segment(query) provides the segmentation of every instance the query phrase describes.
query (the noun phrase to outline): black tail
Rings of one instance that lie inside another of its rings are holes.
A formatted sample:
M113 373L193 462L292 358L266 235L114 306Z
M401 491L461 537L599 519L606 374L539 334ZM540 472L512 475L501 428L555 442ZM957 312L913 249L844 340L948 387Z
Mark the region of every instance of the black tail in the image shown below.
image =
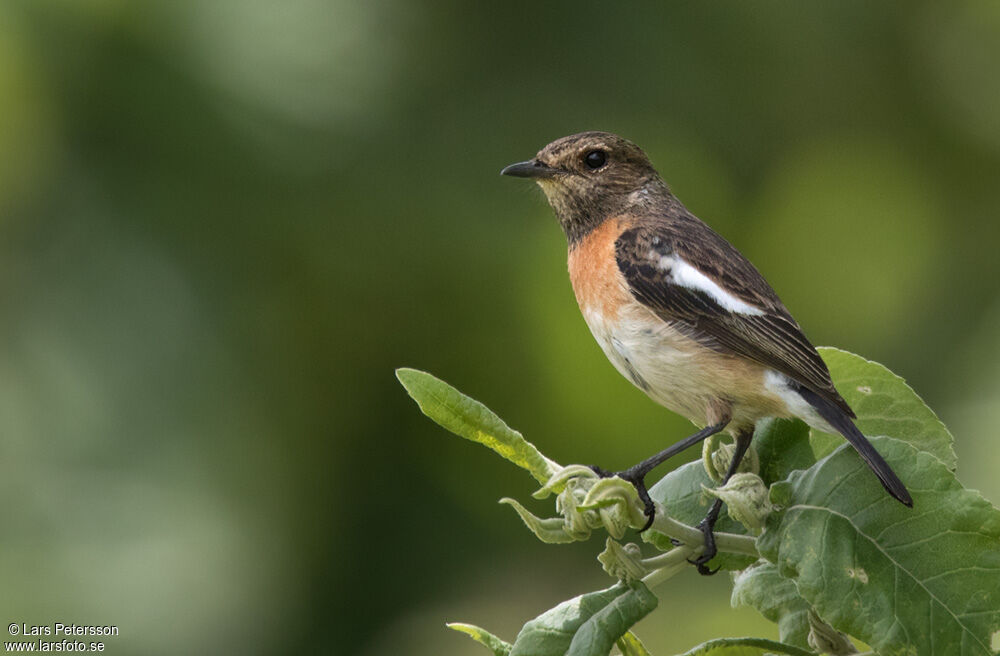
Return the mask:
M856 426L846 413L831 402L804 387L799 387L798 392L818 413L823 419L845 437L877 476L886 490L895 498L908 507L913 507L913 501L905 486L888 464Z

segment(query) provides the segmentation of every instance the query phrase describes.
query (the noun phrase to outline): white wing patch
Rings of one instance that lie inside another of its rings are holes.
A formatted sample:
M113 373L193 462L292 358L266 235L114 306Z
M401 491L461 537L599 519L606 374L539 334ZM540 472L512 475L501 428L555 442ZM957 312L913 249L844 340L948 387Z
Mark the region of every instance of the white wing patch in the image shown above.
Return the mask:
M665 271L669 271L669 278L677 285L705 293L723 308L731 312L753 316L764 315L763 310L744 301L729 293L701 272L696 268L675 255L662 255L653 249L649 254L650 258L657 262L658 267Z

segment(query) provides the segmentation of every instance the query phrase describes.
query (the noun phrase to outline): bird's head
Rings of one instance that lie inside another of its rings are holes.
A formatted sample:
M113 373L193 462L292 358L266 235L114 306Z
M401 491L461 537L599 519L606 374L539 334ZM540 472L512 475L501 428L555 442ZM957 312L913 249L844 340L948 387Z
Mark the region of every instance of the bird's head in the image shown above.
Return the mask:
M534 159L510 165L502 170L503 175L534 179L542 189L571 242L581 237L605 220L633 204L649 202L655 196L668 191L642 150L631 142L611 133L603 132L584 132L556 140L543 148Z

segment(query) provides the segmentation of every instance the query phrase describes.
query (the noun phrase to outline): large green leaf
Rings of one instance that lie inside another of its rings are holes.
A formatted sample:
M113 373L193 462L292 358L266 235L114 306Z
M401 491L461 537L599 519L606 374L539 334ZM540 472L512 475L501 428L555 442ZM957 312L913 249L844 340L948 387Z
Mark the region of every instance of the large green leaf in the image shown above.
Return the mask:
M656 607L659 600L639 580L627 583L621 582L610 588L582 595L562 603L525 624L514 643L510 656L607 656L616 642L636 623Z
M751 606L769 620L778 624L780 642L803 648L809 647L807 640L810 628L808 618L810 606L801 596L792 581L780 575L776 565L765 561L761 561L736 575L731 600L733 607Z
M830 370L837 389L857 414L856 426L867 436L885 435L908 442L920 450L935 455L952 471L957 467L952 435L934 413L905 381L880 364L839 349L825 347L819 349ZM825 455L842 444L843 438L814 431L813 444L818 457Z
M866 466L846 443L805 471L793 472L788 481L774 484L771 498L785 509L772 514L757 544L762 556L777 564L780 574L793 581L798 591L832 627L866 641L884 656L909 654L990 655L992 637L1000 628L1000 513L977 493L964 489L938 455L919 450L909 443L886 437L875 437L873 443L906 482L914 498L914 509L906 508L888 496Z
M769 485L787 477L792 470L805 469L813 465L816 460L809 438L810 429L803 421L791 419L775 419L771 418L760 422L757 426L753 437L752 446L757 452L760 465L759 476Z
M694 648L681 656L815 656L814 652L801 649L797 647L770 640L758 638L725 638L710 641Z
M559 466L543 455L517 431L512 429L486 406L463 394L443 381L426 372L407 368L396 369L397 378L409 394L417 403L423 413L446 429L464 438L483 444L511 462L527 470L541 483L545 483Z

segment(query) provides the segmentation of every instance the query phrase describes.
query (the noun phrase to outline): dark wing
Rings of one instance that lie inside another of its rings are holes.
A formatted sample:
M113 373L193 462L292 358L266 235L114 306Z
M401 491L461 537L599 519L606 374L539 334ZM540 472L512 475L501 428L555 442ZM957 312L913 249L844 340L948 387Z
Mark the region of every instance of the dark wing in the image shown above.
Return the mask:
M623 233L616 242L617 263L633 295L662 319L682 327L696 339L713 349L733 353L760 363L785 375L835 404L853 418L853 412L834 387L827 367L773 290L752 264L728 242L695 217L682 215L644 227L633 228ZM703 278L687 267L694 268Z

